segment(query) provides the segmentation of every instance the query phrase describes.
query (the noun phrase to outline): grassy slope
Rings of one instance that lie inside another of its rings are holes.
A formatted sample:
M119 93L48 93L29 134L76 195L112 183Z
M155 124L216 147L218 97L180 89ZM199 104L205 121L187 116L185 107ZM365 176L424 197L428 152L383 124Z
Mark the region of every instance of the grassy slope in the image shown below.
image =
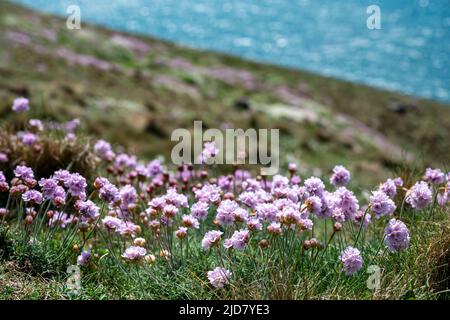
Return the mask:
M365 187L386 176L404 160L403 150L411 151L418 163L445 165L448 160L450 121L450 107L434 102L416 99L398 94L302 72L247 61L225 55L194 50L153 39L127 36L132 41L150 46L140 51L118 39L119 33L84 24L81 31L67 30L63 19L36 13L2 1L0 5L0 117L11 121L9 109L13 98L19 95L30 96L36 116L61 120L79 116L91 134L105 137L138 153L149 157L157 154L170 155L170 132L178 127L192 128L194 119L202 119L207 127L280 128L282 162L295 159L307 173L328 172L334 163L342 163L350 167ZM243 110L233 107L235 101L243 97L251 103L251 110ZM399 114L388 109L393 103L408 105L406 114ZM79 60L97 58L93 64L107 64L107 71L93 65L83 66Z

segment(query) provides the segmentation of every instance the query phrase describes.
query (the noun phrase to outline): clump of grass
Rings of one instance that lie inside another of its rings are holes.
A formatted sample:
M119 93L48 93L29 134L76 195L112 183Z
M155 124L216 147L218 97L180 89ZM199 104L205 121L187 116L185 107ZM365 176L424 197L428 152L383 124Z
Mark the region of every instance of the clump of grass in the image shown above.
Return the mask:
M450 229L450 223L447 221L439 234L433 237L433 241L429 246L427 252L428 261L423 265L432 267L430 278L431 288L438 299L443 299L448 300L450 297Z
M8 227L2 224L0 226L0 260L8 260L11 256L13 251L13 247L11 239L9 239L8 234Z
M0 261L0 300L32 300L55 299L61 300L67 298L63 291L64 282L53 279L49 279L38 276L34 276L24 272L17 266L15 262L10 261L6 262Z
M33 276L40 276L46 278L51 278L64 275L68 266L68 262L73 258L73 254L70 249L68 250L67 246L63 246L62 242L53 240L45 242L41 242L40 239L31 238L21 233L10 232L8 239L12 247L10 250L12 251L8 260L16 262L16 269Z

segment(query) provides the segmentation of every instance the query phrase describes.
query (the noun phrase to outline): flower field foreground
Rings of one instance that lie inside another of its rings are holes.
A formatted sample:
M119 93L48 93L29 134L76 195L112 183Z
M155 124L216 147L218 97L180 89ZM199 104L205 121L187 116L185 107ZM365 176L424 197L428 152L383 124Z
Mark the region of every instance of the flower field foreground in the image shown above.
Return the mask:
M78 120L60 124L29 118L21 129L2 129L0 139L0 198L1 240L0 255L3 265L13 265L22 272L56 281L55 296L66 298L160 298L209 299L219 298L276 299L325 298L432 298L444 295L448 292L449 224L448 214L450 173L428 167L416 182L407 170L400 176L384 181L369 192L349 190L351 174L344 166L337 165L328 179L298 176L296 164L290 164L286 174L269 177L253 176L250 172L236 166L228 175L215 175L212 166L187 164L173 169L157 159L146 163L131 155L113 150L111 144L101 139L90 145L89 139L77 133ZM13 112L26 113L29 109L28 100L21 98L14 101ZM80 269L78 286L74 289L68 270Z

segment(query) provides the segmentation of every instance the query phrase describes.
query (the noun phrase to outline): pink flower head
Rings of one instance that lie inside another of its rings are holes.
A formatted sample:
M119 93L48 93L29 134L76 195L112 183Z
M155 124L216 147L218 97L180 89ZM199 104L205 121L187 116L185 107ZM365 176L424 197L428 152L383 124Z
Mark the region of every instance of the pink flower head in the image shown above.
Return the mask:
M118 155L117 156L115 160L114 165L117 169L135 169L135 168L137 164L137 160L135 156L131 156L127 154L123 153Z
M450 200L450 181L448 181L443 191L443 192L438 193L437 198L437 202L439 206L444 207Z
M76 207L78 211L84 218L89 219L96 219L99 215L99 208L90 200L85 201L79 200L76 203Z
M416 182L413 186L407 193L406 198L406 202L413 208L417 210L421 210L431 203L432 199L432 192L427 183L422 181L420 182Z
M25 98L21 97L15 99L12 106L12 110L15 112L24 112L28 111L30 107L29 104L29 100Z
M425 173L424 180L435 185L442 184L446 181L445 173L443 172L439 169L427 168Z
M331 177L330 178L330 183L335 186L344 186L348 184L350 180L350 173L344 166L340 165L333 167L333 173Z
M0 152L0 163L7 163L9 160L7 154L3 152Z
M396 206L393 200L386 195L383 191L373 191L371 196L370 197L370 204L376 218L393 214L396 208Z
M259 202L258 196L255 192L251 191L246 191L248 192L244 192L239 195L239 200L248 207L250 208L254 208Z
M320 179L316 177L311 177L307 179L306 179L304 183L306 190L309 194L311 196L315 195L321 197L324 191L325 187L321 179Z
M167 204L163 209L164 215L167 217L171 217L169 218L176 216L178 214L179 210L177 207L171 204Z
M208 184L206 184L200 189L195 190L195 196L198 201L200 201L208 203L218 203L221 199L221 189L216 185Z
M248 243L249 239L249 231L247 230L242 230L238 231L235 231L230 239L226 239L224 242L224 247L228 249L233 248L237 250L244 250Z
M34 174L32 169L28 167L19 165L15 168L14 173L15 177L16 177L24 181L31 180L29 179L34 179Z
M267 228L267 230L270 234L279 235L282 233L281 224L276 222L272 222Z
M39 192L35 190L28 190L22 195L22 199L26 202L28 202L32 204L41 204L43 200L42 194Z
M218 185L221 189L223 192L231 191L233 187L233 177L231 176L223 176L223 175L218 178Z
M212 142L206 142L204 143L204 147L202 151L201 156L202 163L209 163L209 161L213 159L218 155L219 151L218 147L217 149L214 141Z
M121 226L123 222L122 220L116 217L108 216L106 216L102 221L103 225L108 229L114 231L118 231Z
M280 175L275 175L272 179L271 188L271 192L272 194L276 194L280 192L280 190L281 190L289 186L289 180L287 177Z
M166 201L164 196L162 196L154 198L147 204L154 209L161 209L166 206Z
M343 265L343 271L348 275L353 275L359 271L362 267L363 263L363 259L362 258L359 250L350 246L349 246L342 252L339 258Z
M237 222L246 222L248 219L248 214L247 210L244 209L239 207L233 212L234 220Z
M380 186L379 190L383 192L389 197L392 199L393 198L394 198L397 192L397 185L394 179L388 179L387 181Z
M55 171L53 175L53 179L57 180L57 181L65 184L65 182L69 180L71 176L71 174L70 172L66 170L61 169L56 171Z
M262 230L262 224L260 220L261 219L256 218L252 218L248 220L247 221L247 227L248 229L253 231L254 230Z
M94 153L102 159L102 160L107 161L112 161L115 155L113 151L112 150L110 143L109 143L104 140L99 140L95 143L94 148Z
M307 218L300 218L297 223L301 230L312 230L314 224L312 220Z
M215 230L214 230L206 233L202 241L202 247L204 250L208 250L209 249L213 246L218 244L220 241L223 232Z
M306 199L304 204L302 207L302 212L306 211L307 213L311 213L316 215L320 215L322 211L322 199L317 196L311 196Z
M224 268L217 267L211 271L208 271L207 275L210 282L215 288L222 288L227 284L228 284L232 274L230 271Z
M122 222L119 227L116 231L117 232L122 236L132 236L136 235L139 229L139 228L137 225L130 221L122 221Z
M199 227L199 222L196 218L191 215L183 215L182 218L182 223L185 227L198 229Z
M179 228L175 233L176 237L180 239L181 239L185 238L188 232L188 228L186 227L179 227Z
M199 202L194 203L191 208L191 212L192 216L200 220L204 220L207 218L209 206L208 207L208 203L199 201Z
M129 185L124 185L120 190L120 196L121 202L120 206L121 210L127 212L130 205L135 204L137 201L137 197L138 197L136 189L133 186ZM110 191L114 191L112 187Z
M40 186L43 193L43 196L47 199L53 199L55 195L56 188L58 187L58 182L55 180L51 178L47 179L42 178L39 182L39 186Z
M42 131L44 130L44 126L41 120L37 119L30 119L28 123L29 123L30 127L34 129L36 131Z
M292 207L286 207L281 210L278 215L279 221L283 224L287 226L292 226L297 224L301 218L301 214L300 214L299 210L296 209Z
M83 177L78 173L74 173L70 175L64 180L64 184L68 190L68 191L72 196L77 198L81 200L85 200L86 196L86 188L87 186L86 179Z
M148 251L144 248L139 246L129 246L122 255L122 258L128 262L138 262L143 258L144 258L147 252Z
M227 199L223 201L222 201L219 206L217 210L217 212L216 219L220 226L228 226L233 224L235 220L234 212L240 208L238 204L235 201Z
M89 251L82 251L80 255L77 258L77 264L81 266L85 265L90 261L91 257L91 252Z
M339 208L343 211L347 220L353 220L355 214L359 208L359 204L357 199L354 195L352 191L349 190L344 187L340 187L335 191L333 195L334 199L334 205L333 205L335 209Z
M38 136L30 132L19 132L17 135L23 145L30 146L34 145L38 140Z
M0 173L0 182L6 182L6 177L5 177L3 172L1 170Z
M165 200L167 204L171 204L177 207L178 208L187 207L188 205L188 200L186 196L182 194L177 193L176 189L175 188L171 188L169 189L168 189L166 194L165 196Z
M159 174L163 173L163 171L164 171L160 161L156 159L156 160L151 161L147 166L150 173L153 177Z
M67 133L64 138L64 142L68 143L72 143L76 141L77 138L75 134L73 133Z
M277 217L278 209L273 203L262 203L257 205L255 209L256 209L257 216L261 219L265 221L269 221L271 222L276 221Z
M110 204L114 204L120 201L121 201L121 194L117 188L117 187L112 184L108 181L104 181L104 183L100 189L99 192L99 198L106 202Z
M65 213L61 212L56 212L49 221L48 224L50 226L58 226L64 229L68 224L72 223L73 219L73 216L69 216Z
M395 219L391 219L388 224L384 231L385 239L385 243L388 248L391 252L395 252L399 251L404 250L409 246L410 239L409 232L406 226L402 221Z

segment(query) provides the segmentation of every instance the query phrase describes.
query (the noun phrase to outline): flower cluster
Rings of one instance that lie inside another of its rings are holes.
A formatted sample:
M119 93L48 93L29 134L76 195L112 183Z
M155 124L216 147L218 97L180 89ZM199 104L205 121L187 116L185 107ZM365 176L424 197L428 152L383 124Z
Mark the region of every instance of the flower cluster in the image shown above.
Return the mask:
M404 250L409 246L410 239L409 232L406 226L402 221L395 219L391 219L388 225L385 229L384 233L385 237L385 242L390 251L395 252L399 251Z

